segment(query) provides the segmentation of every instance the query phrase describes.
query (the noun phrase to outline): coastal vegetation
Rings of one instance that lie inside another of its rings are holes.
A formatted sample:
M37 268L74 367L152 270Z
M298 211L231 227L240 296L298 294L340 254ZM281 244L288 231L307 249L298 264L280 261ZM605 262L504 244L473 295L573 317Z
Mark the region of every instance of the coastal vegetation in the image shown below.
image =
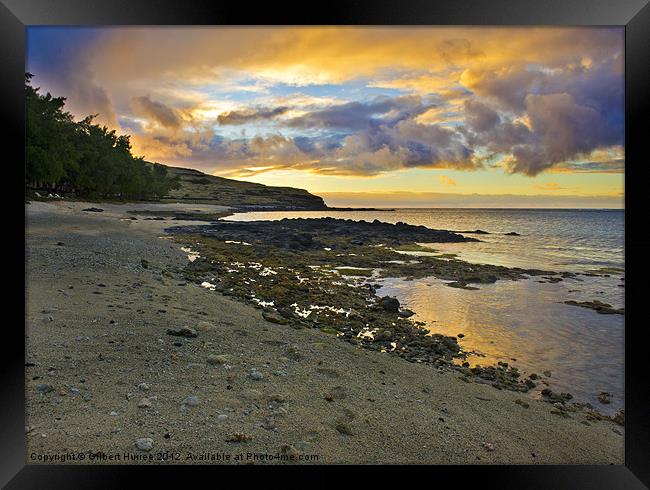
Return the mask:
M145 199L162 197L178 185L178 179L169 176L167 167L157 163L151 163L133 155L129 135L119 135L114 131L93 122L96 115L90 115L79 121L75 121L73 115L64 110L66 98L39 93L39 88L30 86L32 75L27 72L25 79L26 141L26 165L25 180L28 188L45 190L53 193L95 198L126 199Z

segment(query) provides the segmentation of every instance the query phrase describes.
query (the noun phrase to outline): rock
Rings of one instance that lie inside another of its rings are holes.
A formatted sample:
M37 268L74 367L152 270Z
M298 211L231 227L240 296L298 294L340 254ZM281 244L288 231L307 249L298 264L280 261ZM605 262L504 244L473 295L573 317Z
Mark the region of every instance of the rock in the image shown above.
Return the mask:
M193 407L198 405L199 404L199 400L197 396L191 395L189 396L188 396L182 401L181 405L182 409L184 407Z
M607 404L611 403L611 398L610 400L611 395L609 393L605 392L601 392L598 396L598 398L599 402L603 404Z
M228 417L228 416L224 414L220 414L216 417L217 421L221 422L225 421Z
M564 302L565 304L570 305L582 307L591 309L595 311L600 314L619 314L624 315L624 308L617 309L606 303L601 302L596 300L592 301L579 302L570 300Z
M335 424L335 429L340 433L344 435L350 436L354 435L350 427L346 424L342 422L339 422Z
M243 391L242 390L241 396L242 398L247 400L256 401L262 398L262 394L260 391L252 389L247 389Z
M94 207L89 207L91 208L86 208L81 211L88 212L103 212L104 210L100 208Z
M390 341L392 338L393 334L391 330L385 329L375 334L375 340L380 341Z
M573 398L573 396L569 393L556 393L549 389L550 388L546 388L541 391L541 395L543 396L546 401L553 403L560 402L558 403L563 403Z
M142 267L146 269L149 267L149 263L148 260L142 258L140 262Z
M286 371L277 370L279 371L274 371L271 373L275 376L281 377L285 377L289 375L288 374Z
M523 407L524 408L529 408L530 404L520 399L516 399L515 402L517 404Z
M211 365L222 365L226 363L228 359L228 355L216 355L212 354L207 357L207 363Z
M396 297L385 296L380 299L378 303L380 307L386 311L393 312L397 313L399 310L400 304Z
M550 370L547 370L543 372L544 376L549 377L551 377L552 373Z
M529 377L532 380L536 380L540 377L535 373L531 373Z
M249 372L248 377L254 380L259 380L263 379L263 374L257 371L256 368L252 368Z
M142 398L138 403L138 408L150 408L152 405L151 401L147 398Z
M193 329L186 326L176 328L172 328L168 329L166 333L173 336L178 336L190 338L197 337L198 333Z
M416 313L409 309L403 309L398 312L398 315L402 318L409 318L415 315L415 314Z
M262 313L263 318L268 321L272 323L283 325L287 324L288 320L276 312L274 311L266 311Z
M625 410L621 409L615 415L611 417L611 420L618 424L619 425L624 426L625 422L625 416L624 411Z
M153 447L153 440L150 438L141 438L137 440L136 439L135 445L139 450L146 451L150 451Z
M504 234L507 236L522 236L519 233L515 232L509 232Z
M249 441L253 439L253 437L247 434L240 432L236 432L228 439L226 439L226 442L244 442Z
M37 387L37 391L41 394L46 394L51 392L55 389L49 384L39 384Z
M147 383L144 382L137 385L137 388L142 391L149 391L150 387Z
M536 387L536 384L530 379L526 379L524 382L525 386L531 389Z
M481 445L486 451L490 452L495 450L495 448L494 444L487 442L482 442Z
M208 322L202 321L203 322L199 322L196 329L202 332L206 332L214 329L214 325L213 324ZM165 311L163 310L159 310L163 312Z

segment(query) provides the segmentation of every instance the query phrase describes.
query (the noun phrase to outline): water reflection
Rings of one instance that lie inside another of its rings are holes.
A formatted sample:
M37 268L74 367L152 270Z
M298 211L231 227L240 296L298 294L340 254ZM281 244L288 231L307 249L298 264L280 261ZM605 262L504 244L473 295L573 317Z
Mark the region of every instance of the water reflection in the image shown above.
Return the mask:
M470 291L445 286L443 281L430 278L411 282L401 279L385 279L378 295L395 295L407 307L417 312L413 319L425 322L431 331L456 336L461 333L465 336L458 340L464 349L478 352L467 360L473 365L479 364L486 365L502 361L518 367L522 373L536 373L549 383L553 390L571 392L577 400L590 402L602 411L610 413L623 406L623 371L622 367L624 322L622 315L601 315L591 310L563 304L572 285L568 283L540 284L533 279L518 281L500 281L494 284L482 286L480 290ZM601 405L596 398L602 390L613 394L611 406ZM547 378L541 373L551 370L551 377Z

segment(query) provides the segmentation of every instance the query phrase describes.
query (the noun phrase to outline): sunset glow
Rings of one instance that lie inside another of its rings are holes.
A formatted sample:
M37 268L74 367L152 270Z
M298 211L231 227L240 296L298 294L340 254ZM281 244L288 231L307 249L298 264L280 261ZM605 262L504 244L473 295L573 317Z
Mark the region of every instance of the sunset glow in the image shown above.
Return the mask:
M152 161L265 184L300 187L323 196L330 205L396 205L395 195L403 195L413 206L478 205L487 199L495 206L622 207L624 190L623 35L622 28L488 28L478 27L380 28L314 27L242 28L56 28L28 28L27 70L34 74L34 85L67 98L66 106L77 118L98 113L97 121L131 136L134 153Z

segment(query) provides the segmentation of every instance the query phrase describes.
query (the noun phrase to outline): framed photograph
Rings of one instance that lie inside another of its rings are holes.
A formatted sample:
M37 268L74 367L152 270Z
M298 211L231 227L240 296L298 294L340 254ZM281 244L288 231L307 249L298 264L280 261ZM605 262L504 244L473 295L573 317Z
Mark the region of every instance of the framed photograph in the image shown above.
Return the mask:
M151 467L162 483L172 470L301 471L343 466L402 467L509 488L646 488L650 485L648 399L642 322L626 321L639 307L633 295L645 288L632 254L647 242L631 236L642 215L650 50L650 9L646 0L568 1L357 2L329 4L318 13L271 5L260 7L205 2L3 1L0 7L5 151L11 214L24 222L9 237L12 258L23 250L26 263L15 268L17 287L8 281L8 303L25 305L15 322L6 322L2 411L0 481L8 488L116 487L121 478Z

